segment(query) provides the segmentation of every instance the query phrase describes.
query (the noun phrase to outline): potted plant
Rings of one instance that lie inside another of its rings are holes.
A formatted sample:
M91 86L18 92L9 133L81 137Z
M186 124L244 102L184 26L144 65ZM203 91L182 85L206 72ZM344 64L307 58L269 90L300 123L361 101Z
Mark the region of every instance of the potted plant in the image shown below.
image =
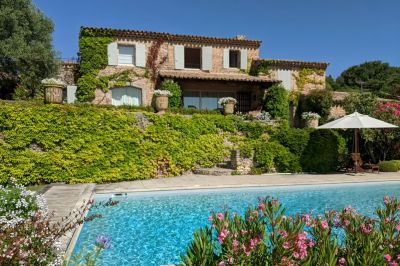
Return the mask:
M224 109L223 108L225 116L226 115L233 114L234 112L234 108L237 102L238 101L234 98L230 97L219 98L218 104L222 105Z
M307 128L308 127L314 128L318 127L320 116L318 113L310 112L303 112L302 115L302 119L305 120Z
M62 103L63 99L63 91L65 87L65 83L62 81L58 79L53 78L49 78L47 79L43 79L41 82L45 90L45 102L50 103Z
M168 97L172 96L171 92L166 90L155 90L153 96L154 94L155 100L155 108L159 114L164 114L168 107Z

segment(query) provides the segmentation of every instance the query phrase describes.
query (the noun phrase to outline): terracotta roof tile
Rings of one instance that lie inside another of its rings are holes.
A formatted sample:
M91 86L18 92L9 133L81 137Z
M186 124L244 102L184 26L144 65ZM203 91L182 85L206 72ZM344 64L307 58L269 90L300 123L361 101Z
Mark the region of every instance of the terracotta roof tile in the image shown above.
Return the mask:
M137 30L118 29L106 28L85 27L81 27L81 31L87 29L95 32L99 34L107 34L111 32L112 35L119 37L125 37L145 39L163 39L167 41L179 42L200 43L228 45L244 46L257 47L257 48L261 45L261 41L257 40L251 40L232 38L227 38L213 37L192 35L174 34L162 32L143 31Z
M312 68L325 69L328 67L329 63L323 62L314 62L302 61L290 60L270 59L256 59L255 62L269 61L272 65L277 66L296 67L306 67Z
M161 77L168 78L192 79L209 80L232 81L255 82L280 82L279 80L271 79L267 77L263 76L252 76L245 74L241 74L219 73L212 73L204 72L200 70L199 71L177 70L161 70L159 73Z

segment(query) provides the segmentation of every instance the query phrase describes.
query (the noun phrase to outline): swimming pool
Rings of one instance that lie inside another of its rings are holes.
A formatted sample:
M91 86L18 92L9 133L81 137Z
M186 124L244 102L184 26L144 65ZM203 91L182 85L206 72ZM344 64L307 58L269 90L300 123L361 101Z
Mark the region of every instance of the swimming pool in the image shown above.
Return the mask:
M288 214L313 210L318 214L326 209L340 209L346 206L351 205L362 214L373 215L374 210L377 206L382 204L382 200L385 195L400 197L400 182L378 183L296 186L229 189L172 191L131 193L121 196L117 196L113 199L121 201L117 206L94 208L88 214L100 214L104 217L85 223L81 231L73 252L75 254L84 247L91 248L98 234L104 234L111 237L112 249L104 251L99 258L98 265L160 265L180 262L180 254L190 242L195 229L208 224L208 217L211 211L218 211L228 209L242 213L250 205L257 204L257 197L269 195L278 198L288 210ZM96 202L107 201L113 194L97 194L95 198Z

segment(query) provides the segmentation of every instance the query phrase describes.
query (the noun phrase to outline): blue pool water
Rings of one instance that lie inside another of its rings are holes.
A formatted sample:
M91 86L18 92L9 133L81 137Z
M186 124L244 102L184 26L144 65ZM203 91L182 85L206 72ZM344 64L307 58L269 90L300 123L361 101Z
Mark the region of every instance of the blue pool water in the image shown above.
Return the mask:
M339 209L351 205L361 213L367 215L373 215L374 209L382 204L382 200L385 195L400 197L400 182L391 182L387 183L377 183L281 187L230 189L203 190L133 193L113 198L121 201L117 206L96 208L92 209L89 214L102 214L103 218L85 223L80 234L74 250L74 255L84 247L91 249L97 235L104 234L111 237L112 249L103 251L97 265L157 265L179 263L180 259L180 254L190 242L195 229L207 225L210 212L228 209L242 213L250 205L257 204L257 197L269 195L278 198L289 209L288 214L313 210L318 214L326 209ZM96 202L108 200L112 195L95 195Z

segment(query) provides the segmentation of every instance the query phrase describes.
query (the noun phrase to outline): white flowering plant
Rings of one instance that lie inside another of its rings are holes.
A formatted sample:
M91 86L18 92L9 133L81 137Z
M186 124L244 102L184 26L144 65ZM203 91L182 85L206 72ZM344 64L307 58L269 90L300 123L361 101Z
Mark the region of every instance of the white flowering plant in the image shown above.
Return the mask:
M155 96L164 96L171 97L172 95L172 93L170 91L166 90L155 90L154 93Z
M218 100L218 104L223 106L228 103L231 103L236 104L237 102L237 100L235 98L231 97L225 97L221 98Z
M302 118L305 120L309 120L320 119L321 117L318 113L310 112L303 112L302 114Z
M52 78L46 78L48 79L44 79L40 82L44 85L56 85L65 86L65 83L62 81L58 79Z

